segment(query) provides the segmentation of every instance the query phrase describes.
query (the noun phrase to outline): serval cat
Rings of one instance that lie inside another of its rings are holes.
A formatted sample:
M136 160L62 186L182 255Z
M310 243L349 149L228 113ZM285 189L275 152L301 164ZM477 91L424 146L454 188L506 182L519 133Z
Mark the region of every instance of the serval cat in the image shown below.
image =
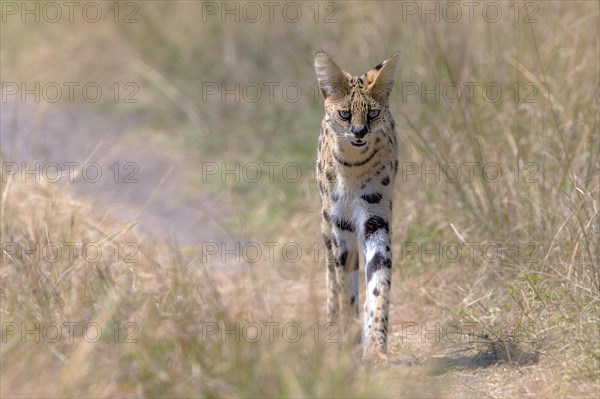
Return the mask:
M318 144L317 177L322 207L322 231L327 254L326 263L328 320L335 323L340 320L344 339L356 335L360 342L359 313L359 249L363 252L366 268L366 301L364 309L364 355L377 361L386 359L389 304L391 281L392 255L390 247L393 187L398 165L395 127L388 103L394 80L394 73L398 58L397 51L388 59L361 76L352 76L338 67L328 55L318 51L314 61L319 87L324 100L325 115L322 121Z

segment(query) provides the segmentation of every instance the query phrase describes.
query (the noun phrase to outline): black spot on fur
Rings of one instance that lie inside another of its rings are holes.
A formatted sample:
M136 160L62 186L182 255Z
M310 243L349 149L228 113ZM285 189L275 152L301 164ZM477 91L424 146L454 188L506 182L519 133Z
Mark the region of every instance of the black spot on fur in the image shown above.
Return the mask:
M374 296L379 296L379 291L377 287L376 286L373 290L373 292L372 292Z
M379 203L382 198L382 194L378 192L374 192L376 193L371 193L362 195L361 198L367 202L371 204L374 204Z
M365 239L368 240L372 234L381 229L384 229L388 234L389 230L389 226L387 221L382 218L378 216L373 216L369 218L365 224Z
M324 235L323 234L323 238L325 246L327 250L332 250L332 242L330 238Z
M380 63L374 67L375 70L379 70L383 67L384 63L382 63L384 62Z
M325 221L330 222L330 216L328 212L326 210L322 210L322 215Z
M367 280L367 284L371 280L374 273L379 270L385 267L387 268L391 268L391 259L386 258L379 253L376 253L367 265L366 268Z
M387 176L383 178L381 182L382 185L387 186L390 182L390 178Z
M345 250L339 257L335 262L336 266L341 267L342 267L345 265L347 257L347 253Z
M352 307L355 303L355 297L354 294L351 298L350 303Z
M351 231L349 232L354 232L354 226L349 221L342 219L335 219L334 224L335 222L335 226L342 230Z
M334 171L331 169L327 169L325 172L325 173L327 180L327 181L332 182L336 180L336 176Z
M355 162L347 162L342 159L334 152L333 153L334 158L336 161L344 166L349 167L361 166L364 165L373 159L378 152L379 148L373 151L368 157L363 160Z
M339 200L339 196L337 192L333 191L331 194L331 198L333 202L337 202Z

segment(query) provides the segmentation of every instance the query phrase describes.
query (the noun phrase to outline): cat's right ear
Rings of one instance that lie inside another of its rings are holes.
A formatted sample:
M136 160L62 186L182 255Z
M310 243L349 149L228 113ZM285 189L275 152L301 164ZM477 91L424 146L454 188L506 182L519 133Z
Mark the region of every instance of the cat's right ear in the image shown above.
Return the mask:
M345 72L339 68L337 64L326 54L323 52L319 52L315 54L314 64L319 86L324 99L332 97L334 98L343 96L348 93L350 87L347 81Z

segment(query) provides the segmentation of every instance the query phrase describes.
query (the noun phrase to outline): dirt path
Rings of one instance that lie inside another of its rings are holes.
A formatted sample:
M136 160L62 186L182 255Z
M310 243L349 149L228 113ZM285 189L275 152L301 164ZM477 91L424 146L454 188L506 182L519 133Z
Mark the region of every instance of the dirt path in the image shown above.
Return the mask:
M233 239L220 223L227 215L227 198L219 193L192 189L198 186L200 166L193 151L186 151L182 145L171 142L164 134L151 131L140 117L95 112L87 107L72 105L7 103L2 105L0 135L4 166L16 168L19 179L37 179L69 185L76 194L92 201L101 213L109 212L113 216L129 221L138 220L135 230L151 233L163 239L171 239L183 245L192 245L211 240L220 241ZM30 162L29 170L37 170L32 175L25 172L23 162ZM63 179L57 180L57 169L63 173ZM11 166L6 163L17 163Z

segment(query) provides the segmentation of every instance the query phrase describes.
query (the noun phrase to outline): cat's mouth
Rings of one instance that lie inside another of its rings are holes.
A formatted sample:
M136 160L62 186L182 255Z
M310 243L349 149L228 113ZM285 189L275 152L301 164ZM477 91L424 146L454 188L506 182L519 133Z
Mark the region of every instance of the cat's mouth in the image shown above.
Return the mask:
M367 143L367 141L361 139L357 139L353 141L350 141L351 145L355 147L362 147L366 145Z

